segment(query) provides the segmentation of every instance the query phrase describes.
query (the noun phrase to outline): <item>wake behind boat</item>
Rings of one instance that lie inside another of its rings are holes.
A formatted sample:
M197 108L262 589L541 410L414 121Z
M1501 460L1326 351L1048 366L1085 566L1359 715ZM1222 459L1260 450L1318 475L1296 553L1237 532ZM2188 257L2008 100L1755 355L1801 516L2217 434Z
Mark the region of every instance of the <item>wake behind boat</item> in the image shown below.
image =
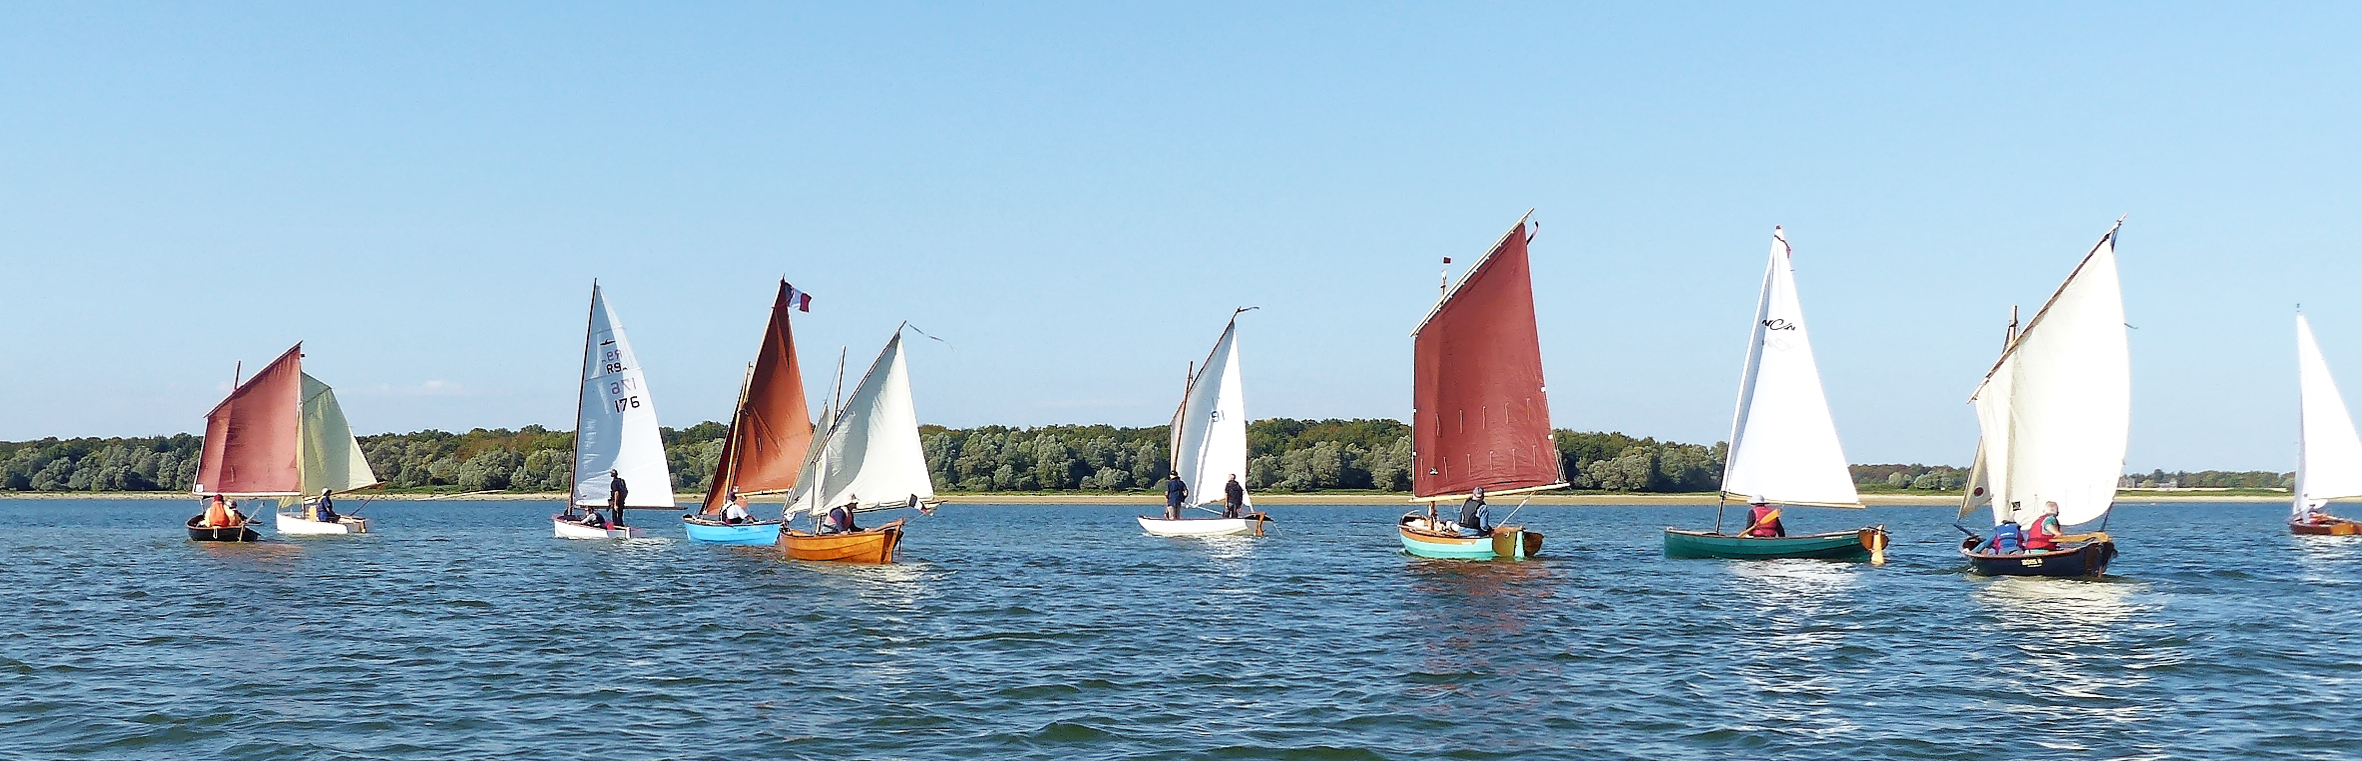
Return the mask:
M2302 535L2341 536L2362 535L2362 523L2330 514L2326 508L2332 500L2362 497L2362 441L2303 313L2297 315L2299 365L2300 445L2294 497L2288 522L2291 533Z
M256 537L247 519L225 501L231 497L274 497L282 504L273 513L277 530L285 536L347 535L368 532L368 519L335 513L332 493L371 487L378 483L330 388L301 370L302 345L298 342L251 378L236 384L231 394L207 415L207 431L194 491L226 502L186 521L191 538L202 541L253 541Z
M1862 507L1834 427L1811 348L1794 280L1791 249L1777 226L1750 340L1717 507L1715 531L1664 529L1664 552L1668 557L1746 559L1802 558L1883 562L1888 537L1882 525L1840 532L1790 536L1782 522L1779 504L1858 509ZM1750 508L1747 526L1737 534L1722 534L1722 499L1734 496L1748 497Z
M797 484L814 435L790 321L791 311L808 310L808 298L781 279L757 357L748 368L714 476L699 513L682 516L684 531L690 540L703 543L771 546L777 544L786 516L776 520L755 520L746 507L751 496L785 493Z
M857 514L906 507L928 512L937 503L919 432L899 327L853 391L834 411L823 411L823 432L803 462L802 479L788 495L789 510L811 516L811 530L781 529L776 547L785 558L819 562L892 563L906 523L900 519L867 530L856 525Z
M2104 575L2118 548L2104 529L2123 466L2129 427L2130 387L2129 351L2114 246L2121 219L2088 254L2021 333L2013 321L2003 354L1973 395L1981 436L1960 518L1989 506L1996 527L1990 539L1970 533L1959 549L1977 574L2090 578ZM2063 527L2101 521L2101 531L2070 535Z
M1398 537L1405 552L1419 557L1473 559L1524 559L1540 552L1543 536L1514 525L1492 525L1485 499L1564 488L1566 484L1554 440L1542 369L1529 268L1527 219L1521 218L1443 297L1414 332L1413 501L1428 504L1424 515L1414 512L1397 521ZM1455 521L1436 514L1437 502L1464 501Z
M626 525L625 512L629 509L674 509L671 477L651 396L620 320L611 311L598 284L594 281L586 334L575 439L574 472L565 511L552 516L554 536L563 539L637 539L647 537L646 531Z
M1142 530L1152 535L1184 537L1194 536L1263 535L1268 516L1251 510L1251 498L1237 479L1246 473L1248 447L1246 438L1243 387L1236 342L1237 316L1254 307L1237 308L1202 367L1192 367L1182 400L1169 425L1173 481L1168 482L1168 506L1166 515L1137 517ZM1203 488L1210 483L1223 484L1218 488ZM1206 506L1223 505L1219 512ZM1202 511L1205 515L1191 515L1191 510Z

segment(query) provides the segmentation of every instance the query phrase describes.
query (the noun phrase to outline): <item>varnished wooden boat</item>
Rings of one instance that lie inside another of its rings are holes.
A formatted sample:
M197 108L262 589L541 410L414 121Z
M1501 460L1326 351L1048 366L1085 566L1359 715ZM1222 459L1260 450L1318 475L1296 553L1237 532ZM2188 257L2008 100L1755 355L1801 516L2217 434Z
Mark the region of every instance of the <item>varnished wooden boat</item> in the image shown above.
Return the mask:
M1881 554L1888 543L1888 536L1882 527L1866 527L1856 530L1769 538L1667 528L1664 535L1664 552L1669 557L1682 558L1870 560L1875 552Z
M2117 548L2105 533L2080 535L2092 538L2073 541L2060 540L2060 549L2048 552L2004 554L1978 552L1975 548L1984 541L1981 537L1966 537L1960 548L1961 554L1968 559L1977 574L1993 576L2098 577L2105 575L2107 565L2117 554Z
M2291 533L2299 535L2351 536L2362 535L2362 521L2358 521L2341 518L2324 516L2313 521L2293 520L2289 522Z
M186 523L189 539L196 541L229 542L252 542L259 540L259 534L248 525L228 527L207 527L200 525L204 518L203 513L189 518Z
M893 562L894 552L902 535L903 520L899 519L874 528L849 533L814 534L792 529L781 529L777 546L784 557L815 562L839 562L880 564Z

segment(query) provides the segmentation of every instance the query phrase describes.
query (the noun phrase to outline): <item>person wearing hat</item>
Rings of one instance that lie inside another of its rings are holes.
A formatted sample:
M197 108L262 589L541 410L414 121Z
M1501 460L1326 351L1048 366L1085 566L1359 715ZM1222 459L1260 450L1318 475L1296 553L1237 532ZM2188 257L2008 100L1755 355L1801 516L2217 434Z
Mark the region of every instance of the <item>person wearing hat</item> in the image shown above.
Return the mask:
M339 516L334 509L330 489L324 488L313 506L314 515L313 520L321 522L332 523L339 522Z
M1167 506L1165 516L1165 520L1179 520L1181 516L1182 506L1187 498L1188 492L1187 484L1181 479L1176 471L1168 472L1168 477L1165 483Z
M1489 515L1483 487L1474 487L1470 496L1463 504L1457 523L1459 535L1471 537L1484 536L1489 532L1487 521Z
M244 522L243 517L222 495L217 494L212 496L209 502L201 525L210 528L224 528L241 526Z
M1757 496L1750 499L1749 523L1742 535L1757 538L1775 538L1787 536L1784 526L1780 521L1780 510L1770 505L1764 497Z

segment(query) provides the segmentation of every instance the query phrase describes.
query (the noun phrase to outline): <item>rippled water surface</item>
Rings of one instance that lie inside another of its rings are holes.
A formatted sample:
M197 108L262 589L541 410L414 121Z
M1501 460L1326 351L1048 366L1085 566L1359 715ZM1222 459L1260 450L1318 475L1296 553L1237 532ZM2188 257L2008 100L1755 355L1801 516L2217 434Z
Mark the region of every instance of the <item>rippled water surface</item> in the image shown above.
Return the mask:
M377 502L375 536L208 546L184 540L187 501L0 500L0 548L10 589L0 610L0 758L1311 758L2357 758L2362 740L2362 541L2287 536L2274 504L2123 506L2111 526L2126 551L2105 582L1978 578L1966 575L1944 507L1790 512L1797 530L1883 521L1898 539L1890 565L1670 560L1660 554L1660 527L1711 523L1711 507L1528 507L1519 520L1550 535L1544 557L1520 564L1431 561L1402 556L1389 526L1400 507L1274 507L1281 524L1265 539L1181 540L1143 536L1131 519L1141 506L952 506L913 521L903 564L869 568L783 562L763 551L670 541L590 542L551 539L543 502ZM676 532L661 513L640 520Z

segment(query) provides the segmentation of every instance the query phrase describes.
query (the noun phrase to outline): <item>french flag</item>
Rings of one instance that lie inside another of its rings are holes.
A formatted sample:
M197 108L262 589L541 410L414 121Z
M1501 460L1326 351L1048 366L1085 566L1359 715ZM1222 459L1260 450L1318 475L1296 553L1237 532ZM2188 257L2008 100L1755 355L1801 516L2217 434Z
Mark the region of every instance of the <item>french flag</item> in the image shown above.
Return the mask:
M783 303L791 306L802 312L810 312L811 295L783 282L784 291L783 296Z

